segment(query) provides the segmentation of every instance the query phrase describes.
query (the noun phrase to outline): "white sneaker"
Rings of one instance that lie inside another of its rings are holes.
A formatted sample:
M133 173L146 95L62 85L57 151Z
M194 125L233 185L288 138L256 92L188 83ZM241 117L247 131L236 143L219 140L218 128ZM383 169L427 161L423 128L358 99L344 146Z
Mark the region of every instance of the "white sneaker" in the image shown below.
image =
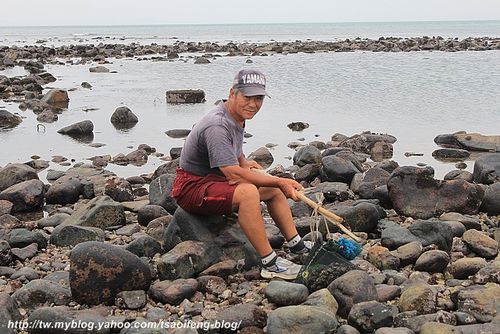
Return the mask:
M285 259L278 257L274 265L269 267L263 267L261 271L261 276L266 279L277 278L281 278L287 280L292 280L296 278L302 266L294 263Z

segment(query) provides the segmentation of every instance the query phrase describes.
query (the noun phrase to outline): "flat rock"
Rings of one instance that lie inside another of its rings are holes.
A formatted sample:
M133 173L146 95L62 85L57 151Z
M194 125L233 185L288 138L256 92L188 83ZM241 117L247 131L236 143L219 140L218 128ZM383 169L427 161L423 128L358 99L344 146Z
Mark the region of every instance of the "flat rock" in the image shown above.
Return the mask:
M334 314L322 308L314 306L287 306L283 307L280 307L269 313L267 321L267 334L280 334L289 332L292 333L326 333L333 332L338 326L337 320Z
M267 299L271 302L281 306L294 305L300 304L306 300L309 294L307 287L301 284L294 283L281 281L271 281L266 288L264 292Z

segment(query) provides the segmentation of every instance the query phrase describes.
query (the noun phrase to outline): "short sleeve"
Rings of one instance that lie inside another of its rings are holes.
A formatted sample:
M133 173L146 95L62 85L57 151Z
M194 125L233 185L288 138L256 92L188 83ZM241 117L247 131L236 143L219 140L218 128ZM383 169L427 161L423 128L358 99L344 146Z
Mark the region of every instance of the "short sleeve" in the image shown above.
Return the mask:
M237 153L233 146L233 141L228 130L221 126L210 126L205 131L205 140L209 158L210 168L238 165L238 158Z

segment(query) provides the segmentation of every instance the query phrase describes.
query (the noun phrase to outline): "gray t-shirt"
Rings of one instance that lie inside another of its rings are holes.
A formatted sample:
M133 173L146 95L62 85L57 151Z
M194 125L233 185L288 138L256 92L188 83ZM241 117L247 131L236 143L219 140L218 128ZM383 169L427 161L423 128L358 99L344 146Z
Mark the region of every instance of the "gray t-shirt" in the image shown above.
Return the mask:
M214 174L223 175L218 167L239 165L238 159L242 154L242 149L244 130L232 117L225 107L225 103L221 102L212 110L205 115L193 128L187 138L181 153L180 162L180 167L193 174L201 176L205 176L208 174Z

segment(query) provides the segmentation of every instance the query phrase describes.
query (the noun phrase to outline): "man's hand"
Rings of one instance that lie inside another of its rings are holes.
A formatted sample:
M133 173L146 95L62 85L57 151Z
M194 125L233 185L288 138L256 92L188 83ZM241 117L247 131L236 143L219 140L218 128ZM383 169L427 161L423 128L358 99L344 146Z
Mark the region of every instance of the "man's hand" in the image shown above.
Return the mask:
M286 178L281 178L278 182L278 186L287 198L289 198L295 201L300 201L300 199L296 196L295 191L302 191L304 188L299 183L294 180Z
M243 159L241 160L240 161L240 167L248 169L262 169L263 167L255 161L253 160L249 160Z

